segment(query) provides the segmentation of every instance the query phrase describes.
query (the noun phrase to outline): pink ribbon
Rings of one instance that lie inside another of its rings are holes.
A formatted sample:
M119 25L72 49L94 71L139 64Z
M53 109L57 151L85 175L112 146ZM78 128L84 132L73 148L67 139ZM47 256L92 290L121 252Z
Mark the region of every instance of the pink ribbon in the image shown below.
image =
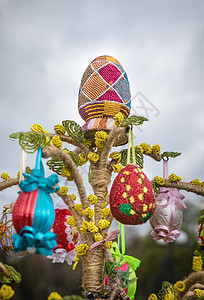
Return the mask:
M104 244L104 248L106 252L106 247L105 242L110 241L114 239L118 236L119 233L120 235L121 230L118 229L112 232L108 235L107 236L106 238L101 241L93 243L90 247L89 250L91 252L97 249L97 248L103 244Z
M151 232L151 236L152 234L154 240L158 240L162 239L166 242L172 242L177 238L181 235L180 234L178 230L173 230L171 231L167 226L163 225L159 225L155 227L155 229Z

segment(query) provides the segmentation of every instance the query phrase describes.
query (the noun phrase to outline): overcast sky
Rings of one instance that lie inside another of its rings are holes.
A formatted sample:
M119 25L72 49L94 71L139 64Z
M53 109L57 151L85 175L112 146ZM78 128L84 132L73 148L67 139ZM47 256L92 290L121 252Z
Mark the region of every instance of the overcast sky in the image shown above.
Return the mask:
M170 150L182 152L182 156L170 162L170 172L179 175L187 182L196 177L204 181L204 159L203 155L204 143L204 83L204 0L142 0L110 1L85 0L81 1L55 0L0 0L0 58L1 62L0 75L0 98L1 104L0 115L1 139L0 172L8 172L11 177L15 177L20 165L20 147L17 142L10 141L9 134L19 131L28 131L33 123L40 123L45 130L52 132L54 125L68 119L73 119L81 125L85 124L78 114L78 92L80 81L84 71L88 65L95 57L105 54L113 56L122 64L128 75L130 83L132 96L136 96L132 102L133 112L149 117L149 122L142 126L141 130L135 129L135 145L146 141L152 145L159 143L163 151ZM162 176L162 164L146 159L145 164L145 171L150 178L156 175ZM3 202L12 200L13 194L9 191L0 193L0 198ZM147 110L139 108L141 99ZM142 93L142 97L137 95L138 91Z

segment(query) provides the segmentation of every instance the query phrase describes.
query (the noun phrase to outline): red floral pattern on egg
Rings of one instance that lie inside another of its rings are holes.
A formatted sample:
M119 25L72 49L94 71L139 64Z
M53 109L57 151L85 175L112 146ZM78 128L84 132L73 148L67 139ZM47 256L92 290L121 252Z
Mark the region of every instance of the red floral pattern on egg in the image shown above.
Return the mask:
M111 188L110 197L110 206L112 214L118 221L124 224L135 225L141 224L146 222L152 215L154 211L155 207L155 203L154 198L153 189L151 184L147 177L141 169L134 165L129 165L122 170L121 170L115 179Z

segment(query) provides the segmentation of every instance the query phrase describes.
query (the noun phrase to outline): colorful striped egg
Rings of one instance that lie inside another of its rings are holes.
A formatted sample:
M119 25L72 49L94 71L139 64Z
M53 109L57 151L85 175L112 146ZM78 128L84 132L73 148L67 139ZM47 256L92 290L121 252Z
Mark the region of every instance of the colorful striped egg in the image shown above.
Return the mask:
M154 198L153 189L151 184L147 177L141 169L134 165L129 165L119 172L112 185L110 193L110 206L112 214L116 220L124 224L135 225L141 224L146 222L152 215L154 211L155 207L155 203Z
M82 128L89 138L90 131L103 130L110 131L114 126L114 122L113 117L119 112L123 114L124 118L127 118L130 112L131 104L131 97L129 84L127 75L120 63L117 60L110 56L99 56L91 62L85 71L82 78L79 92L78 105L79 113L84 121L86 122Z

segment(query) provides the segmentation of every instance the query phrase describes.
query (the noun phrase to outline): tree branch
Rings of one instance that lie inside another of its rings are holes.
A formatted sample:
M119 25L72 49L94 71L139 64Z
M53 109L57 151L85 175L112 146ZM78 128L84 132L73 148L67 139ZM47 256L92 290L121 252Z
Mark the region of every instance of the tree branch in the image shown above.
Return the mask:
M11 187L15 185L18 185L19 183L19 179L17 178L10 178L2 182L0 182L0 191L1 191L7 188Z
M198 195L204 196L204 187L197 185L192 184L189 182L172 182L169 180L165 180L165 181L164 185L160 186L161 187L175 188L188 191L194 193Z
M71 137L70 136L57 134L50 133L48 134L51 138L54 137L56 135L60 137L61 141L66 142L75 146L77 146L75 147L82 149L80 150L86 154L84 155L88 155L88 154L90 151L88 147L83 143L79 143L77 142Z
M43 154L47 156L46 157L58 158L62 160L66 164L64 165L68 168L72 175L75 183L77 187L79 193L80 199L82 206L83 209L85 209L89 206L88 202L85 188L83 182L83 180L75 164L69 154L62 150L54 146L49 146L44 149L43 150Z

